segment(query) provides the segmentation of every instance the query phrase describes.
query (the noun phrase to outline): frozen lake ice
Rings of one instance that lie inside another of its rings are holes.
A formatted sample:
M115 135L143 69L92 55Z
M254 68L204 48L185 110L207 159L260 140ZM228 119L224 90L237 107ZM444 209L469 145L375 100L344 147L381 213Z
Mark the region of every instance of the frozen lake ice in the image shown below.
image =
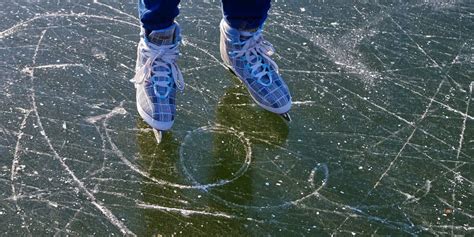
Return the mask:
M187 84L184 93L179 94L177 121L171 132L165 134L162 144L155 144L153 133L139 117L135 105L135 89L129 80L133 77L139 29L135 1L94 0L88 1L7 0L0 3L0 122L0 235L10 236L65 235L166 235L274 235L278 236L375 235L474 235L474 110L473 106L474 72L474 3L470 0L356 1L275 0L265 30L266 39L278 50L275 59L293 94L292 122L288 124L277 116L258 108L237 78L221 65L218 44L218 26L221 16L219 1L183 1L178 21L182 26L183 42L179 64Z

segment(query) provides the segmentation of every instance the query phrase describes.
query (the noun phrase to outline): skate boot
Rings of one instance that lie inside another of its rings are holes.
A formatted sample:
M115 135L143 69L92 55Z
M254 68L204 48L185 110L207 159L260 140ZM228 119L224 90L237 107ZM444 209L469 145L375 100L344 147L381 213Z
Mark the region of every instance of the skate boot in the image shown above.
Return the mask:
M184 81L181 72L176 63L179 55L180 33L180 29L178 24L175 23L166 29L153 31L146 35L143 28L141 34L141 38L138 47L137 54L136 75L131 81L135 83L136 91L136 95L137 109L143 120L153 128L158 144L161 140L162 132L170 129L174 122L176 111L176 95L177 89L184 90Z
M248 31L241 31L230 27L225 20L222 20L220 26L220 50L222 59L224 63L243 83L247 88L251 96L256 103L263 108L269 111L280 115L288 121L292 121L288 113L291 107L291 97L288 87L278 72L278 66L270 57L274 52L274 48L269 42L264 40L262 34L262 27Z

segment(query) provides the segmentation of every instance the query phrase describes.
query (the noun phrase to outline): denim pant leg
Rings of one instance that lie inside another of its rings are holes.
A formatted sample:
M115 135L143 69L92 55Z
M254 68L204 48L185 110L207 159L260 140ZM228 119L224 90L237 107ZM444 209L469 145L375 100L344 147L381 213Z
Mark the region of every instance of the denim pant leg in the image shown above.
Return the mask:
M245 30L257 28L263 25L267 17L271 4L270 5L271 0L222 0L222 6L223 10L224 18L231 27L241 30Z
M138 8L139 10L139 17L143 27L146 31L151 32L149 31L164 29L172 25L176 16L179 14L178 4L180 3L180 0L139 0Z
M270 4L271 0L222 0L222 5L224 17L227 22L232 28L236 28L241 30L258 28L263 24L267 17L268 12L270 8ZM178 5L181 0L139 0L139 17L144 28L148 31L163 29L168 27L173 23L174 19L179 13Z

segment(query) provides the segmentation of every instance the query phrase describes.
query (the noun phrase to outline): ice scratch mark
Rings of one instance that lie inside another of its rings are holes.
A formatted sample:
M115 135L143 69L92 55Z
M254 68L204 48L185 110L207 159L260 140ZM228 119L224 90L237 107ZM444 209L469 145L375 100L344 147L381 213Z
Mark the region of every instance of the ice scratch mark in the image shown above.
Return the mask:
M198 186L210 187L221 186L234 181L241 177L248 169L251 163L252 159L252 152L251 143L249 139L245 137L243 133L239 132L233 128L230 128L217 124L213 126L205 126L188 133L185 138L179 149L180 161L183 171L188 179L192 181L193 185ZM193 134L200 133L207 133L205 132L222 133L226 133L231 134L238 138L244 146L246 151L245 155L245 159L243 164L240 168L234 175L232 178L225 180L221 180L217 183L205 184L201 184L193 177L184 164L184 148L183 148L188 141L191 140Z
M23 135L22 129L23 130L24 129L26 125L26 121L30 114L34 109L34 105L33 104L33 109L31 111L27 112L27 116L25 116L20 126L20 129L19 134L17 138L17 143L15 149L14 157L12 162L11 179L12 197L15 203L15 206L20 215L21 218L24 226L26 227L27 231L31 234L28 227L27 223L25 221L25 217L22 213L17 201L17 196L14 183L18 170L19 159L20 145L20 141ZM46 34L46 30L43 30L40 36L33 55L32 62L33 65L36 64L36 60L39 49L40 46L45 34ZM31 79L33 82L33 75L34 77L33 71L30 72Z
M131 22L113 18L105 16L99 15L90 15L83 13L71 13L67 14L58 12L56 13L48 13L36 16L30 19L16 24L5 30L1 32L0 33L0 39L2 39L19 31L28 26L28 24L39 19L59 17L68 17L87 18L91 18L111 21L133 26L135 27L139 27L141 26L137 23L131 23Z
M70 67L76 67L89 68L82 64L50 64L46 65L43 65L26 67L20 71L25 72L29 72L33 69L64 69Z
M444 82L444 80L442 80L438 87L436 91L430 100L430 101L424 112L419 120L414 124L414 128L412 132L395 157L390 163L387 169L384 171L375 184L372 188L372 189L369 193L369 194L378 187L382 180L387 174L395 163L399 158L407 145L411 140L417 130L417 126L416 125L422 122L426 117L432 105L434 99L438 94Z
M91 123L95 123L101 120L103 120L102 124L105 129L105 133L107 140L111 146L112 151L116 154L123 163L132 170L144 177L156 183L157 184L172 187L183 189L196 189L205 191L211 188L225 185L235 180L235 178L228 180L223 180L219 182L210 184L196 185L188 185L169 182L164 180L158 179L154 177L147 172L141 169L128 160L123 154L122 152L113 141L109 133L108 124L108 119L117 114L127 113L121 106L115 108L110 112L106 114L90 117L85 120ZM247 155L246 162L244 166L246 167L250 164L251 156L251 152L248 152Z
M113 11L114 11L125 16L127 16L133 19L138 22L139 22L139 19L135 16L122 11L109 5L102 3L97 0L95 0L92 2L98 5L100 5L112 10Z
M222 62L222 60L217 59L217 58L206 50L191 42L187 39L186 39L184 40L183 41L183 45L189 45L204 53L213 59L213 61L222 66L226 68L228 67Z
M216 200L223 203L227 206L245 209L257 209L255 210L272 209L287 208L291 206L302 208L305 206L302 202L313 196L320 196L319 191L326 186L329 178L329 172L328 168L326 164L318 163L311 171L307 181L311 187L315 189L310 192L311 193L305 194L301 198L294 200L282 201L282 204L270 205L259 206L249 205L244 205L230 202L210 192L208 194ZM321 172L323 176L318 187L315 183L315 177L317 172Z
M432 185L432 181L428 180L426 180L425 185L416 191L414 195L402 192L403 191L398 190L396 190L407 197L407 199L402 203L404 204L408 204L417 202L424 197L430 192ZM424 190L423 194L418 197L416 195L420 190Z
M470 119L474 119L474 117L467 114L452 107L437 100L433 100L433 102L452 112L456 113L464 117L465 116ZM390 80L396 85L404 89L408 90L414 94L415 94L423 98L428 99L427 96L426 96L419 92L414 90L412 90L401 84L393 80L389 79Z
M433 100L433 102L443 107L449 111L456 113L464 117L467 116L467 118L472 119L470 120L474 119L474 117L467 114L463 112L453 108L452 107L441 102L437 100ZM428 97L419 92L414 90L411 90L399 83L395 81L392 81L394 84L408 90L413 93L421 97L426 98Z
M387 113L393 116L411 126L413 126L413 122L411 122L389 110L371 101L367 98L364 97L348 89L334 82L330 82L334 85L346 91L364 101L365 101L370 104Z
M19 158L21 150L21 145L20 143L23 136L24 135L23 130L26 126L26 122L29 116L32 111L31 110L27 110L23 119L20 125L19 131L18 132L16 144L11 169L11 177L10 175L12 194L12 199L16 201L16 192L14 183L18 172Z
M474 218L474 215L473 215L469 213L464 212L466 211L462 211L465 209L457 208L456 207L451 205L448 201L436 195L434 196L443 204L453 209L454 209L454 211L460 214L462 214L466 216L467 217L472 218L470 219ZM454 224L450 225L453 226L453 225Z
M466 108L465 115L463 119L463 122L461 130L460 138L459 140L457 152L456 159L460 159L459 158L464 140L464 135L466 127L466 122L468 117L469 111L470 102L472 99L472 94L474 85L474 81L470 83L470 86L468 99L466 102Z
M218 106L223 106L240 107L248 107L246 106L252 107L256 107L256 104L254 103L240 103L238 104L218 104ZM311 105L318 104L316 103L318 102L309 100L307 101L292 101L292 105Z
M28 232L31 236L31 233L27 224L26 225L25 217L22 213L20 206L18 205L17 196L17 192L15 186L15 182L19 167L20 159L21 144L20 143L23 136L24 135L23 130L26 126L26 122L29 116L32 111L31 110L27 110L19 128L14 154L11 167L11 174L10 179L11 183L12 199L13 201L18 214L19 214L23 224L21 225L25 226Z
M291 202L293 205L297 205L310 197L317 195L321 189L325 187L328 181L329 177L329 171L327 165L323 164L318 164L311 172L309 176L308 181L309 182L311 187L315 188L313 192L299 199L295 200ZM323 173L324 177L321 181L320 185L316 188L315 181L315 176L318 171L320 171Z
M54 235L54 237L61 236L61 232L65 232L69 227L77 218L79 215L80 214L82 213L83 207L80 207L75 213L73 216L64 227L64 228L61 229L57 231Z
M201 211L186 209L167 207L163 207L165 206L147 204L139 202L137 202L137 207L144 209L153 209L171 212L174 212L179 213L184 216L196 215L202 215L218 217L222 217L230 219L235 218L235 216L220 212L211 212Z
M461 86L455 81L449 75L444 72L443 73L443 69L438 63L438 62L433 59L418 43L418 42L413 39L404 28L403 28L389 15L388 15L391 20L416 46L420 52L426 56L439 70L442 74L445 79L448 79L448 82L453 84L461 91L463 91L462 86Z
M103 119L108 119L114 116L119 114L122 115L126 114L127 112L123 107L119 106L120 107L116 107L109 112L110 113L95 116L89 117L85 119L88 122L92 124L94 124L99 121Z
M281 72L289 72L296 73L313 74L322 74L329 75L339 75L342 73L338 71L333 72L329 71L321 71L309 70L305 70L287 69L280 69Z
M32 91L31 98L33 110L37 119L37 124L40 130L40 134L42 135L51 151L52 151L55 159L58 160L63 169L71 176L74 181L78 186L86 195L91 203L100 211L101 211L108 220L119 229L122 234L127 235L135 236L135 234L131 231L119 220L115 216L111 211L99 202L97 201L95 197L85 186L77 177L74 173L65 162L63 159L57 152L53 146L51 141L46 133L39 115L37 106L36 101L36 94L34 88L34 81L35 77L33 68L30 73L31 73ZM47 30L44 30L42 33L37 45L33 58L33 64L35 64L38 52L43 38Z
M464 135L466 127L467 115L469 114L469 110L470 102L472 98L472 94L474 83L474 81L470 83L469 94L468 98L466 102L466 110L465 112L466 116L464 116L463 122L460 135L459 144L457 149L456 160L458 160L460 155L464 140ZM452 206L454 210L456 203L456 195L457 181L456 174L457 176L456 172L454 175L453 182L454 182L452 196ZM451 235L454 236L454 218L452 218L451 222L452 226L451 231Z

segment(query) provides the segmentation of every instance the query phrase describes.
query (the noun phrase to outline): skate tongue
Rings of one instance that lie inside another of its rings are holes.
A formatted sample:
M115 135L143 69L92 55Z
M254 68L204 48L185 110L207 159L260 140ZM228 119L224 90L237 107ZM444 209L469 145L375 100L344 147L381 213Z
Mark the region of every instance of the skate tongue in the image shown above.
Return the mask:
M161 30L155 30L151 32L150 33L147 37L149 41L157 45L170 45L176 43L175 31L176 29L176 24L174 24L169 27Z
M244 30L240 32L242 32L246 32L243 34L241 33L240 36L240 40L243 41L244 41L252 37L254 33L259 29L257 28L253 28L255 29Z

